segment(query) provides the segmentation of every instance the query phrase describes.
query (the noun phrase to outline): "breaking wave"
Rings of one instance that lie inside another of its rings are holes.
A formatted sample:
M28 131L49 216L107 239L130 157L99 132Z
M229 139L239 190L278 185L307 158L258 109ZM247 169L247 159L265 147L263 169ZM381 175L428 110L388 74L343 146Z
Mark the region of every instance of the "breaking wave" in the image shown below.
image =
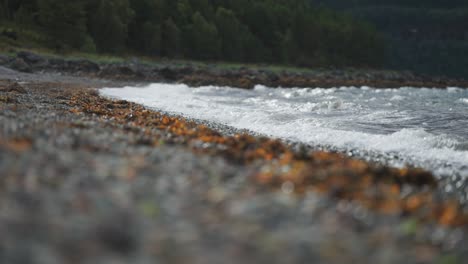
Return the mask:
M316 146L324 146L342 151L353 151L377 160L384 160L394 166L411 165L422 167L441 175L457 174L468 177L468 90L458 88L438 89L423 88L375 89L367 87L340 87L328 89L316 88L270 88L258 85L252 91L227 87L206 86L195 89L183 84L157 84L141 87L105 88L100 91L103 96L128 100L156 109L197 119L220 123L240 129L246 129L265 135Z

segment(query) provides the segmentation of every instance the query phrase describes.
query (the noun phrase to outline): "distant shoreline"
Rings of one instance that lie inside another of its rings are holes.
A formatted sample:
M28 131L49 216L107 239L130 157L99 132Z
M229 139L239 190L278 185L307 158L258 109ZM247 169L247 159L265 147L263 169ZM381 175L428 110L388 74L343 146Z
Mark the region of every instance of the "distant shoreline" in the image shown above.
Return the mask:
M93 77L101 79L149 83L154 82L184 83L194 87L209 85L229 86L240 88L251 89L256 85L264 85L270 87L317 87L326 88L346 86L384 88L416 87L439 88L455 87L468 88L468 80L443 77L418 75L408 72L366 69L345 69L341 70L319 69L305 69L268 66L247 65L211 64L194 62L160 61L142 62L136 59L128 60L123 59L116 62L102 62L92 59L72 59L63 57L42 55L26 51L22 51L15 54L5 55L0 55L0 65L21 72L29 73L48 72L64 73L82 77Z

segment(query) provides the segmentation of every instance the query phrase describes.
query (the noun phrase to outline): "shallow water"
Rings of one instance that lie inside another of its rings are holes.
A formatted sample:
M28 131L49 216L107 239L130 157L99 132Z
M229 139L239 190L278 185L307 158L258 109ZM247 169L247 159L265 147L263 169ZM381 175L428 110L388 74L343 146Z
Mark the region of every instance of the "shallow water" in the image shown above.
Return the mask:
M101 95L132 101L167 112L219 123L241 129L245 129L270 136L346 152L354 155L388 163L394 166L412 165L425 168L440 176L453 175L468 177L468 90L456 88L439 89L417 88L381 89L345 87L328 89L314 88L273 89L258 85L254 90L248 90L210 86L194 89L182 84L153 84L145 87L106 88L101 90Z

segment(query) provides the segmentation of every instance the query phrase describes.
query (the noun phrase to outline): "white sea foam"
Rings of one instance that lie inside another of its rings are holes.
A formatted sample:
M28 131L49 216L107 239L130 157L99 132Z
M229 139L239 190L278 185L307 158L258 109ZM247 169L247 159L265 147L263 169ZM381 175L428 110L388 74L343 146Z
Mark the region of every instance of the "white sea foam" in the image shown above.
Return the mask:
M468 140L468 108L466 104L452 104L461 97L468 97L466 90L452 88L443 90L406 88L398 89L381 89L346 87L328 89L308 88L273 89L259 85L252 90L235 89L227 87L207 86L194 89L182 84L154 84L141 88L133 87L100 89L102 95L131 101L168 112L224 124L241 129L247 129L261 134L314 145L324 145L344 150L357 150L396 158L394 164L408 163L438 172L450 174L454 171L459 174L468 176L468 152L466 148ZM440 168L447 167L449 171Z

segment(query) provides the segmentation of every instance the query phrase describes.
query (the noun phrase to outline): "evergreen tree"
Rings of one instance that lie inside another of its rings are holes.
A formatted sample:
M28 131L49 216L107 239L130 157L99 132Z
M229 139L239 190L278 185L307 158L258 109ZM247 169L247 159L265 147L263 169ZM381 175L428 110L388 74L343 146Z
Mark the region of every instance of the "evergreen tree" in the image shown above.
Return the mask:
M170 17L164 23L162 34L162 55L168 57L182 57L181 49L182 51L181 42L181 32L177 25L173 21Z
M58 50L62 50L72 48L78 49L81 48L87 35L86 24L86 16L84 8L84 2L79 0L71 2L65 2L61 0L38 0L38 7L39 21L44 29L48 37L48 46Z
M193 23L189 26L188 30L189 34L188 38L190 45L189 53L191 57L198 59L215 59L219 57L220 47L220 43L218 34L218 30L214 24L210 23L197 11L192 18Z
M139 53L153 55L159 55L161 52L162 26L164 19L163 7L164 1L162 0L131 0L130 2L132 11L133 9L135 14L129 25L129 30L127 44L129 48Z
M48 0L0 0L0 12L5 19L26 27L34 28L38 26L43 29L49 46L58 49L72 49L93 52L117 53L130 51L145 55L208 60L218 59L230 61L251 62L287 63L307 66L359 66L380 65L382 57L382 43L375 29L350 17L337 12L322 8L315 8L310 4L313 0L138 0L82 0L70 1ZM463 15L455 16L456 21L462 20ZM460 28L467 23L458 23ZM418 25L425 22L417 20ZM446 34L453 34L448 29Z
M247 33L242 31L248 30L246 28L242 28L241 24L233 12L221 7L217 10L215 18L216 24L218 28L221 42L221 48L222 58L229 60L241 60L244 58L243 45L244 47L243 39L243 35Z
M115 52L124 50L128 32L128 26L134 14L132 8L131 10L127 0L99 0L95 11L91 15L89 21L89 26L91 34L96 44L98 51L103 52Z
M148 22L144 23L141 29L141 33L144 37L141 44L143 52L150 55L159 55L161 54L162 46L162 30L160 25L147 21Z

